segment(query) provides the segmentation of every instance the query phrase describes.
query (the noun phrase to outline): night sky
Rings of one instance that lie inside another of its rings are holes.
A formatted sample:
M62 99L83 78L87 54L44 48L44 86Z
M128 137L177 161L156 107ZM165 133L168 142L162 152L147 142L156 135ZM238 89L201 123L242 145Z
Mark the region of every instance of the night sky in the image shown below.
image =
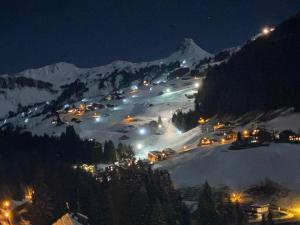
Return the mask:
M256 33L265 25L275 25L300 11L300 0L151 0L25 0L0 0L0 27L1 31L0 42L0 73L12 73L28 68L37 67L62 61L73 63L82 67L98 66L119 59L136 62L157 59L169 55L185 37L192 38L202 48L212 53L228 47L239 45Z

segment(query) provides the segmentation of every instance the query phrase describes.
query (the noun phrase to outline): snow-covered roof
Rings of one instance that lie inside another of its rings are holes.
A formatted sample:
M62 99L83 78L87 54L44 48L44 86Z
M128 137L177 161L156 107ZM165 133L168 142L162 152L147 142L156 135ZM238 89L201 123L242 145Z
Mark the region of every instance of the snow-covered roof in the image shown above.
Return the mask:
M73 214L66 213L65 215L64 215L60 218L54 223L52 224L55 225L83 225L77 221L74 217Z

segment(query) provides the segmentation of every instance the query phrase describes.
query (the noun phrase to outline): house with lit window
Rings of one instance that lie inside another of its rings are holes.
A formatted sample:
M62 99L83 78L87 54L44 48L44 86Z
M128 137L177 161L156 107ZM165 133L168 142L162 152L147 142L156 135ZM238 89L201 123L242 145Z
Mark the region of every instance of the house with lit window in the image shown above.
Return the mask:
M289 142L291 143L295 143L300 144L300 134L296 134L294 135L290 135L289 138Z

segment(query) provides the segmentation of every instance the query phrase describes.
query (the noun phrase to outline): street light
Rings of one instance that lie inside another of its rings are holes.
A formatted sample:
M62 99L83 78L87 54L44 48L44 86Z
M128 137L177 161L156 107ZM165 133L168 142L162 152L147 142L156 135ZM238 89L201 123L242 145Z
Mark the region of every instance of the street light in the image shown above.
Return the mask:
M139 130L139 134L142 135L144 135L146 132L145 128L140 128Z
M10 206L10 202L7 200L3 202L3 208L8 208Z
M137 149L139 149L139 150L143 148L143 145L139 143L138 145L137 143Z

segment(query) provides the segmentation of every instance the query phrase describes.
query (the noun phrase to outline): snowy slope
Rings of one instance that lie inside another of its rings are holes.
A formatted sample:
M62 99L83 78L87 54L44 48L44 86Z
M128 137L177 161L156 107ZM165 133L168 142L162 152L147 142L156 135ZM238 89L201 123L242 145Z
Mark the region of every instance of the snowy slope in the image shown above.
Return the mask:
M194 149L192 152L182 154L175 158L160 163L161 168L168 169L176 185L180 187L187 186L195 186L203 184L206 181L213 185L227 185L238 189L242 189L246 187L257 183L267 178L293 189L300 190L300 146L289 144L273 144L269 147L264 147L242 150L227 150L228 146L222 146L199 148Z
M34 104L38 102L55 100L62 92L62 85L69 85L76 80L82 81L86 85L87 91L82 95L89 98L106 94L115 88L119 88L122 85L128 85L136 79L142 81L145 77L156 78L167 75L174 70L184 67L191 68L203 58L213 56L195 44L193 40L189 39L185 39L179 46L176 51L166 58L148 62L135 63L124 61L115 61L107 65L91 68L79 68L72 64L62 62L40 68L26 70L16 74L8 75L0 75L0 97L1 103L0 118L3 118L10 111L15 111L19 102L24 106Z

